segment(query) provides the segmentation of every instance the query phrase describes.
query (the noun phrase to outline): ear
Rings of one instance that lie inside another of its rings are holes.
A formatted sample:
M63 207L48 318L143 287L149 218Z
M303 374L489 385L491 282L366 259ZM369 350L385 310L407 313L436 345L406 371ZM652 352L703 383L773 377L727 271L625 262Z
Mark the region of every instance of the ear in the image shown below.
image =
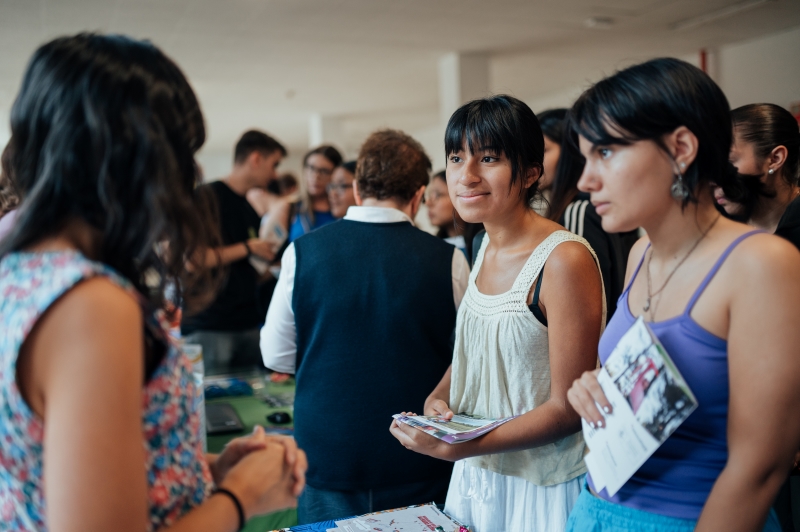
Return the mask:
M524 184L524 188L527 189L535 185L536 183L541 177L544 168L531 168L527 173L526 178Z
M697 138L693 132L684 126L680 126L671 133L665 136L664 141L667 148L672 156L672 160L677 166L674 171L683 174L688 167L693 163L697 156L699 144Z
M246 160L246 163L251 166L258 166L262 162L263 156L258 150L255 150L249 154Z
M786 147L781 145L773 149L769 156L767 158L768 167L773 170L777 174L780 170L786 161L788 155L788 151Z
M354 179L353 184L353 188L354 200L357 206L362 206L363 201L358 188L358 181Z
M412 214L411 219L415 218L421 204L426 188L426 186L422 186L415 194L410 201L410 205Z

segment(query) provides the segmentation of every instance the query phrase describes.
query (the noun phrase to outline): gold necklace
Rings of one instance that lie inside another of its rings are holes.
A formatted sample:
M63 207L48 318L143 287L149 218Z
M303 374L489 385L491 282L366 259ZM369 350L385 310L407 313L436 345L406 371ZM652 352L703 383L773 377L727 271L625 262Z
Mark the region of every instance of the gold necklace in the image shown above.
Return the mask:
M650 311L652 298L662 292L669 282L674 274L679 268L688 258L714 226L721 217L719 214L712 223L701 235L686 254L669 274L661 287L655 292L652 291L652 285L650 267L653 251L651 247L646 266L647 286L647 296L643 311L646 312ZM653 321L656 310L654 307L650 314L650 321Z

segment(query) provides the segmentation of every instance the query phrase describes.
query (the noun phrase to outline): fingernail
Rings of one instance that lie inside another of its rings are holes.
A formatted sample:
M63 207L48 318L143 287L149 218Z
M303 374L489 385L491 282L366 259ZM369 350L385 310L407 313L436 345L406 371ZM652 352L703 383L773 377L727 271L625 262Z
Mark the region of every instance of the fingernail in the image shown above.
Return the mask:
M603 428L603 422L602 420L597 422L597 426L601 428L602 426Z
M611 410L610 409L608 406L604 406L603 409L603 410L606 414L610 413Z
M596 426L594 422L590 422L589 424L592 429L596 428Z

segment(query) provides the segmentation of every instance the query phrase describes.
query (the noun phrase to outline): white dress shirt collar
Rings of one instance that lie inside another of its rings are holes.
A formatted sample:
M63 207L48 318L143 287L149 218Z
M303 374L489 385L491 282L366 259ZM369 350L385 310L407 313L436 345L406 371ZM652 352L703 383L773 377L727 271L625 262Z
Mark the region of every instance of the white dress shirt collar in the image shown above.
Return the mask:
M408 222L414 225L413 220L400 210L392 208L368 206L350 206L344 218L346 220L370 223L387 223Z

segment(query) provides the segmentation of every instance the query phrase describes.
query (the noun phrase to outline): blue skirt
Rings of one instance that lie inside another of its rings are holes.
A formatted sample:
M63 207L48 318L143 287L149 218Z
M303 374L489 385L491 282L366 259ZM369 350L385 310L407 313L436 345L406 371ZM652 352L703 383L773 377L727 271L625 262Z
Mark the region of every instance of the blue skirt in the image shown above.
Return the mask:
M692 532L697 525L697 520L683 519L665 516L612 503L592 495L585 483L582 491L569 517L566 527L566 532ZM781 528L774 510L770 510L763 532L781 532Z

